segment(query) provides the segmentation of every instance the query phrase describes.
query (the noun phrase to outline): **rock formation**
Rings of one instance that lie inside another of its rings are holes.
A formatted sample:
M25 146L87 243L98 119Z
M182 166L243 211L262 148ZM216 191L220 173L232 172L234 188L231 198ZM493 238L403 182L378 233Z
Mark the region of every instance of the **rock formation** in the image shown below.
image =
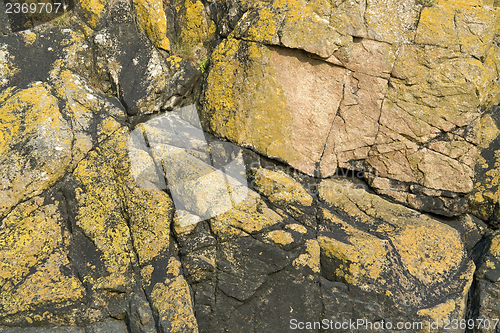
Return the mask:
M60 13L8 13L7 8L36 2L13 0L0 6L0 332L135 332L288 332L292 330L356 332L500 332L500 94L500 2L496 0L369 0L365 1L287 0L263 1L201 0L66 0Z

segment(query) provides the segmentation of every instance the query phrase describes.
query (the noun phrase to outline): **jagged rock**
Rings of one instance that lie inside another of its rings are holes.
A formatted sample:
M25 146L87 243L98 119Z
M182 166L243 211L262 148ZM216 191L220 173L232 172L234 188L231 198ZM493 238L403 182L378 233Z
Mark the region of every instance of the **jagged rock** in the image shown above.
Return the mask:
M210 42L216 39L216 26L210 17L203 2L199 0L175 0L171 4L173 14L172 18L175 28L173 32L175 35L175 42L172 46L172 51L176 54L189 60L195 62L200 66L202 61L206 61L209 56L209 52L208 48Z
M253 186L261 193L265 196L268 197L271 202L284 202L288 204L298 204L304 206L311 206L313 199L302 186L286 174L265 169L258 169L254 177Z
M145 296L142 292L136 294L132 296L130 303L129 323L130 331L133 333L156 333L155 322L151 309Z
M146 34L155 46L166 51L170 51L170 42L166 35L167 27L167 23L164 11L163 10L163 5L161 0L148 1L140 0L134 0L134 8L137 14L137 18L139 26Z
M472 213L492 225L498 226L500 215L498 199L498 161L499 137L500 132L498 128L500 125L499 113L500 109L497 105L491 112L484 115L481 119L478 126L479 138L479 146L480 152L477 157L475 168L475 182L473 191L469 194L469 201Z
M150 297L157 312L159 317L159 325L164 332L198 332L198 326L194 316L189 287L183 276L179 273L181 264L176 258L171 258L166 269L166 280L153 284Z
M113 116L122 120L124 112L91 89L85 79L67 68L87 58L85 51L88 47L83 34L68 29L63 32L48 30L45 35L26 32L18 36L8 36L4 40L6 67L16 69L11 72L12 76L3 82L13 86L2 90L1 104L4 111L1 116L4 128L1 153L2 185L0 216L4 216L15 204L47 189L74 167L96 143L100 142L120 126ZM21 53L34 53L39 47L47 51L48 55L44 66L35 67L22 58ZM55 39L69 39L66 45L56 43ZM95 132L91 134L91 128L98 128Z
M64 221L60 203L54 198L37 196L17 206L2 222L2 230L0 236L0 258L2 258L0 266L0 283L1 287L0 296L0 322L6 323L6 317L31 310L43 308L48 303L67 303L75 305L82 301L86 294L84 287L71 266L66 253L68 244L64 239L68 236L68 231L64 227ZM48 312L48 318L55 315Z
M168 39L159 39L159 36L165 35L166 30L156 26L158 19L147 15L147 9L154 11L158 8L162 8L160 2L153 4L147 2L136 4L139 20L149 37L153 39L153 45L137 31L129 2L120 1L111 6L109 15L110 21L105 28L96 31L92 37L96 48L96 70L98 75L108 82L107 91L121 100L130 115L145 115L172 108L191 90L201 74L188 61L174 56L163 57L161 52L153 46L169 51ZM163 9L157 15L164 18ZM145 8L151 4L152 8ZM161 21L157 25L162 26Z
M415 208L450 216L461 214L467 210L464 195L471 191L477 142L472 129L480 115L480 106L490 106L500 98L496 77L499 49L494 41L498 33L498 8L455 1L423 9L417 26L418 7L411 4L389 3L383 5L363 2L352 4L351 13L346 10L347 4L330 5L311 2L290 1L258 5L242 17L232 34L212 54L212 64L205 88L203 118L204 128L233 142L252 147L268 156L277 158L310 175L320 172L323 177L333 175L339 167L364 171L370 183L376 191ZM439 44L426 45L432 38L437 21L456 35L454 23L444 18L457 11L458 29L471 31L461 37L458 50ZM401 10L405 13L397 27L389 32L385 27ZM410 186L417 184L425 189L419 193L411 193ZM398 44L401 41L413 42L411 30L418 30L414 44ZM489 28L475 32L472 26L477 23ZM462 19L472 12L476 13L474 20ZM317 32L312 37L304 33L313 29ZM308 59L313 55L328 61ZM299 15L305 15L305 20L298 20ZM356 13L360 13L361 20L356 19ZM289 48L308 51L303 53ZM277 48L269 45L287 46Z
M301 223L314 228L316 224L315 218L316 214L316 209L313 203L313 198L310 193L317 194L312 192L318 189L315 187L309 187L307 191L301 184L280 170L274 171L263 168L249 171L253 174L250 186L270 201L273 206L283 210L289 215Z
M110 2L109 0L84 0L76 2L75 11L86 25L93 29L100 29L104 25L107 18L108 10Z

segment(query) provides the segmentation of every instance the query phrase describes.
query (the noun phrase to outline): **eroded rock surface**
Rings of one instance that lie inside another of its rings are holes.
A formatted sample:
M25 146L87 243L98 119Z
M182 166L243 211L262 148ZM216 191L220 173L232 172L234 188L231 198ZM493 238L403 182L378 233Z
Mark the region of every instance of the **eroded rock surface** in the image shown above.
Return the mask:
M500 252L498 186L500 11L498 1L437 1L424 7L420 1L231 1L214 0L134 1L80 0L56 21L31 28L0 24L0 94L0 332L149 332L289 332L292 322L353 321L423 323L407 332L425 332L431 323L440 322L435 332L446 332L445 320L474 321L476 332L495 332L476 323L499 318ZM344 332L368 331L350 326Z
M308 175L332 176L339 167L364 171L371 185L377 192L416 208L446 215L457 215L467 210L463 196L471 191L477 145L477 134L472 130L479 119L481 106L489 107L500 99L498 87L498 58L500 51L496 42L499 32L499 9L479 2L445 1L423 8L411 2L321 4L317 2L279 1L270 4L257 2L240 20L226 40L215 51L205 93L204 115L206 127L218 135L284 161ZM398 16L396 24L391 19Z

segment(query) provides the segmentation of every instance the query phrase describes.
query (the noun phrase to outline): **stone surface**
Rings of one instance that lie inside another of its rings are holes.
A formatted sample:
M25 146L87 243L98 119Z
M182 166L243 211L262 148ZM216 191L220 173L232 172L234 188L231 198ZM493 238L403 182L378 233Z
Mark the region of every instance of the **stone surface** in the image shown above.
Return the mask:
M403 311L413 307L424 308L430 307L445 294L458 293L459 297L452 300L455 315L462 317L465 313L466 295L471 283L475 265L466 258L466 253L459 233L453 228L410 209L389 202L354 186L337 181L325 180L319 186L320 199L337 211L338 216L321 209L321 221L318 238L322 254L325 258L325 277L333 281L345 282L365 290L385 294L398 309ZM410 299L405 291L410 289L414 291ZM346 223L344 219L348 216L352 220Z
M480 106L488 107L499 101L498 78L498 47L494 41L498 36L498 8L458 1L445 2L422 9L410 3L373 2L332 5L297 1L280 1L272 4L257 3L241 18L231 34L215 49L204 95L204 127L217 135L242 145L249 146L266 155L282 160L309 175L332 176L339 167L366 172L371 185L379 192L412 207L450 216L465 213L464 195L471 192L477 139L472 129L480 116ZM428 191L441 191L456 193L455 197L442 199L441 192L435 195L412 193L409 186L418 184ZM437 43L428 42L443 30L451 35L440 35ZM394 26L392 16L397 16L401 21ZM315 30L312 36L306 33Z
M479 264L476 273L476 277L477 281L474 290L472 301L474 305L472 312L473 316L484 320L498 317L500 310L497 300L500 289L500 250L500 239L498 231L488 235L483 245L484 252L479 260ZM495 332L492 328L483 327L479 332Z
M496 107L491 112L484 115L479 122L478 130L480 134L479 141L480 152L476 160L474 190L470 193L469 200L471 210L475 215L493 225L497 226L500 219L498 201L498 187L499 183L498 172L499 133L498 128L500 124L499 114L500 108Z
M149 114L172 108L191 90L199 77L199 72L187 61L176 56L162 57L162 50L169 50L168 39L161 39L166 33L165 22L158 22L159 18L166 19L160 2L154 3L141 1L135 5L140 26L152 40L153 44L149 43L146 37L138 32L134 22L134 18L129 2L119 1L109 8L111 21L105 28L96 31L93 35L93 39L96 49L96 62L95 75L100 78L102 90L119 99L130 115L142 115ZM154 12L158 17L148 16L148 10Z
M78 163L93 146L120 126L112 116L120 119L124 112L91 89L84 78L71 71L71 67L86 59L88 46L83 34L68 29L63 32L48 30L45 36L33 33L25 33L19 36L8 36L10 43L4 44L5 59L10 59L7 68L18 68L7 82L14 86L3 89L1 98L2 108L2 162L3 168L0 216L4 216L10 207L31 196L39 194L48 188ZM27 61L20 55L24 53L34 53L41 48L46 49L48 54L47 62L42 66L27 65ZM90 132L90 127L98 127L94 137ZM16 50L8 52L9 45L17 45ZM56 44L57 39L67 40L67 43Z
M500 275L498 177L500 26L498 1L440 0L423 6L420 1L212 0L138 1L76 0L65 14L41 24L26 14L0 28L0 332L58 332L81 333L114 332L290 332L296 319L309 331L326 332L322 319L340 322L362 319L374 324L405 322L423 323L405 331L422 332L438 320L437 332L449 332L443 325L446 319L476 323L475 332L494 332L476 325L480 319L498 319ZM379 331L349 327L342 332Z

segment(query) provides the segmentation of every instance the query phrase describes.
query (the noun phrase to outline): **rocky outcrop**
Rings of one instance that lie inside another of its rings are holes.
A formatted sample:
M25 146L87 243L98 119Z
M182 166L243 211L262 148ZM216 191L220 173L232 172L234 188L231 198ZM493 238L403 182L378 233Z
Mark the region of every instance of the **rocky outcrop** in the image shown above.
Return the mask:
M54 21L44 23L28 13L0 26L0 332L286 332L297 329L319 332L337 329L346 332L395 331L397 323L412 323L406 332L448 332L446 320L468 324L453 331L494 332L499 314L500 248L497 169L499 128L500 12L498 1L274 1L132 1L78 0Z
M379 4L374 2L333 5L298 1L279 1L272 4L258 3L241 18L229 36L215 51L205 93L204 114L206 127L218 135L284 161L306 174L327 177L333 175L339 167L362 171L372 187L378 192L415 208L447 215L456 215L467 211L464 195L471 191L478 137L472 129L479 119L481 106L490 106L500 98L498 87L498 57L500 50L495 42L499 32L498 9L487 4L456 1L440 2L430 7L422 7L410 1ZM395 25L392 20L396 12L399 19Z

